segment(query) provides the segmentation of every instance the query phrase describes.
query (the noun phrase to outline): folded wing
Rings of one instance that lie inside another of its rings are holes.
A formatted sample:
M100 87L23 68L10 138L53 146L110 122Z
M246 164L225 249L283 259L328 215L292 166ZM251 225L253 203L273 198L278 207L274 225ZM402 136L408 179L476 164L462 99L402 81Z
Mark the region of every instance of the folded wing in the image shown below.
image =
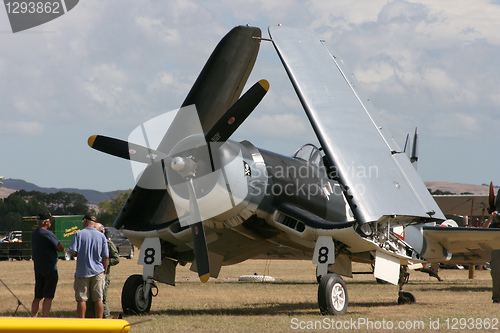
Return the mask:
M392 217L394 221L417 217L427 220L440 220L444 217L406 156L381 124L372 105L361 93L353 76L346 69L340 59L331 55L322 42L306 31L281 26L268 29L274 44L329 161L335 168L336 176L346 191L349 203L359 223L378 221L386 217Z

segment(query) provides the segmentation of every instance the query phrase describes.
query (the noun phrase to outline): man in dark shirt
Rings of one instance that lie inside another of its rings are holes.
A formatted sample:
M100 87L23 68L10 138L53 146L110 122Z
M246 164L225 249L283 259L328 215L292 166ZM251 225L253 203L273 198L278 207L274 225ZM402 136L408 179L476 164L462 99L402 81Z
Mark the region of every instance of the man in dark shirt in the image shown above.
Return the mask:
M64 247L52 231L47 230L51 225L51 214L44 212L37 215L37 220L38 228L33 231L32 236L32 258L34 263L35 279L35 290L31 310L33 316L37 317L41 300L43 299L42 312L42 317L48 317L50 312L51 307L58 281L58 275L57 266L58 256L57 252L64 252Z

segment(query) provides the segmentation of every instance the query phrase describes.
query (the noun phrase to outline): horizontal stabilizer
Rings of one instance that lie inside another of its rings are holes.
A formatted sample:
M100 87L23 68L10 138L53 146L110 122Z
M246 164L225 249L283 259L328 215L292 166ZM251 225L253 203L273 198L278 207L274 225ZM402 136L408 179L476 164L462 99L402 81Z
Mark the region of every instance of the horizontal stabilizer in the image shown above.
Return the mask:
M452 254L452 259L446 262L448 264L465 264L469 263L480 264L484 264L490 260L492 250L500 250L500 242L497 241L500 237L500 229L494 228L475 228L455 227L423 226L423 235L427 240L429 239L442 245L448 253Z

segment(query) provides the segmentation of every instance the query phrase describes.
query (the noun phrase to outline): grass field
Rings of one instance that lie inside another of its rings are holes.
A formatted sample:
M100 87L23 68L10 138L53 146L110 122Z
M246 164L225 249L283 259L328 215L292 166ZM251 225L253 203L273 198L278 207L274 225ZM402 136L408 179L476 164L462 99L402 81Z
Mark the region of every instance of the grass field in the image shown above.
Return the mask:
M132 324L146 319L150 321L132 326L130 332L265 332L320 331L375 332L390 331L442 331L459 332L467 330L477 332L500 330L499 315L500 305L491 303L491 279L489 271L476 271L476 280L469 280L467 270L441 270L440 274L445 280L440 282L421 272L412 272L409 283L404 289L416 295L417 303L409 305L397 305L397 286L377 284L372 275L358 274L352 278L345 278L349 299L348 314L340 317L325 317L320 315L317 304L317 286L314 266L308 261L276 261L252 260L233 266L223 267L219 279L212 279L204 285L199 282L196 273L189 271L188 267L179 267L175 287L159 284L159 294L155 298L149 315L123 317ZM0 278L29 310L33 294L34 279L31 261L2 261L0 265ZM76 317L76 309L73 288L74 261L59 261L60 280L50 316L57 317ZM123 284L129 275L143 272L134 260L122 259L121 263L113 268L109 297L110 304L113 315L121 311L121 293ZM4 286L0 284L0 316L29 316L22 306L15 313L18 302ZM269 275L277 278L275 283L247 283L237 281L238 276L255 273ZM369 271L368 265L354 265L354 271Z

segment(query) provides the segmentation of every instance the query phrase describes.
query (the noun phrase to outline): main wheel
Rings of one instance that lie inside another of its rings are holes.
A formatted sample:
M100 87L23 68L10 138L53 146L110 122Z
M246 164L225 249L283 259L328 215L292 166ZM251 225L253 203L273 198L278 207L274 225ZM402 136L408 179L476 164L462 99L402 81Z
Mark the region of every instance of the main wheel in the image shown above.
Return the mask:
M126 281L123 287L122 291L122 295L121 299L123 312L130 315L136 315L149 312L151 307L152 299L152 293L150 288L147 296L144 295L144 281L142 275L131 275Z
M327 274L321 278L318 289L318 302L320 310L323 315L341 315L346 313L348 304L348 296L345 283L341 277L337 274Z

